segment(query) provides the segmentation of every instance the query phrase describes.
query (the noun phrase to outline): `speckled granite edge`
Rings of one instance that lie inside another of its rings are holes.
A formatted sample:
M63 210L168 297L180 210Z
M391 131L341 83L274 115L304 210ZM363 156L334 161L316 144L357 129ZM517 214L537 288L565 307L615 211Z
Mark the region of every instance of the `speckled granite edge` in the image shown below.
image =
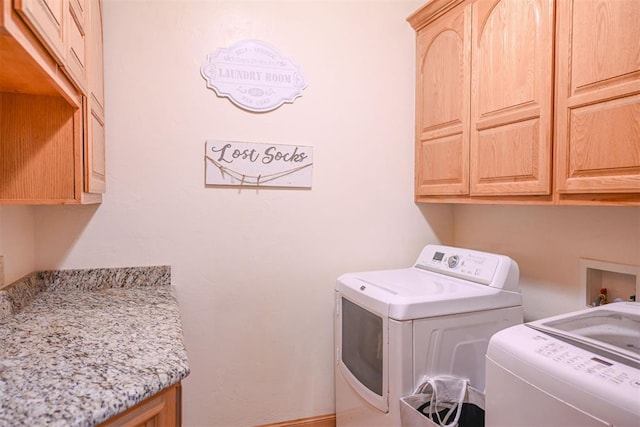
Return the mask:
M12 314L16 313L29 304L47 287L38 273L33 273L1 289L0 290L0 319Z
M29 304L42 292L46 290L51 291L72 290L92 291L111 288L127 288L151 286L171 286L171 266L145 266L140 267L103 268L85 269L56 270L35 272L5 287L0 290L0 319L16 313Z
M150 267L130 267L64 270L44 271L39 273L46 284L47 290L52 291L71 289L90 291L112 288L127 288L149 286L169 286L171 283L171 271L170 266L152 266Z

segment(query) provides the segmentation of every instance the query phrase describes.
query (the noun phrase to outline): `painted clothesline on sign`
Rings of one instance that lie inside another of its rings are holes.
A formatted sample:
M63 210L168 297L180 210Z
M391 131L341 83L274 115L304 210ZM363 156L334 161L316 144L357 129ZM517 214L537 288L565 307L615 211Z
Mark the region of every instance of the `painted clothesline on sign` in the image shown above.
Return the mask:
M246 175L233 170L221 164L210 157L206 156L207 160L213 163L220 171L222 179L225 180L225 174L229 175L232 178L240 182L238 185L254 185L256 186L265 185L271 182L287 175L294 174L305 168L311 167L312 163L307 164L302 166L285 171L267 175L256 175L258 176Z

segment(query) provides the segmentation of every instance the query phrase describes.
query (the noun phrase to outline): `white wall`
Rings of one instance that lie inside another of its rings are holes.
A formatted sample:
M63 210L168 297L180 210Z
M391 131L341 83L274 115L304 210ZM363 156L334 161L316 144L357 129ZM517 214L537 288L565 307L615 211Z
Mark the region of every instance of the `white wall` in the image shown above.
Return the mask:
M480 206L463 205L454 207L455 245L507 254L517 261L520 268L525 320L532 320L585 308L584 301L580 301L580 258L594 259L619 264L640 265L640 207L533 206Z
M411 265L426 242L453 242L452 207L445 206L417 207L413 202L414 32L404 19L421 4L415 1L298 1L268 2L106 1L104 5L108 191L100 207L42 207L36 208L37 268L64 268L161 264L171 264L173 283L177 287L192 375L184 382L184 421L186 426L246 426L333 413L333 292L336 276L346 271ZM301 98L270 113L256 114L245 112L207 88L199 67L214 50L251 37L271 43L302 67L309 83ZM205 188L204 183L204 140L221 139L314 146L313 188L305 190Z
M7 285L28 274L35 270L35 237L34 212L32 207L28 206L0 206L0 255L3 256L4 272L4 277L0 277L0 285L4 280L4 284Z

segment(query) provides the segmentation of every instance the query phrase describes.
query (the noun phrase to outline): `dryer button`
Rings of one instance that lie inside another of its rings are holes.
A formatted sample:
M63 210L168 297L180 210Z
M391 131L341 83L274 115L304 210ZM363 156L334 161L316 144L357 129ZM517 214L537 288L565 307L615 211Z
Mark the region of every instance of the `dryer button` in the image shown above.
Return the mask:
M453 268L457 266L459 262L459 257L458 255L454 255L447 258L447 264L449 268Z

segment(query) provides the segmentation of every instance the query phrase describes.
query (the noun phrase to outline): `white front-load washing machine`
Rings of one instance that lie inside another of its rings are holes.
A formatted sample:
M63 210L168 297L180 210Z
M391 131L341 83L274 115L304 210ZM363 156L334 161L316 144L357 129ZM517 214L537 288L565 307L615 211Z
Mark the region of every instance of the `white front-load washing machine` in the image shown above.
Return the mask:
M497 331L522 322L522 301L519 289L519 272L517 264L507 256L438 245L426 245L414 265L408 268L344 274L338 278L335 290L335 391L337 426L400 427L400 398L413 392L426 376L451 375L467 379L473 388L483 391L485 379L485 354L490 337Z
M487 427L602 427L606 426L625 427L640 427L640 302L619 302L539 320L505 329L492 337L487 351L486 422Z

